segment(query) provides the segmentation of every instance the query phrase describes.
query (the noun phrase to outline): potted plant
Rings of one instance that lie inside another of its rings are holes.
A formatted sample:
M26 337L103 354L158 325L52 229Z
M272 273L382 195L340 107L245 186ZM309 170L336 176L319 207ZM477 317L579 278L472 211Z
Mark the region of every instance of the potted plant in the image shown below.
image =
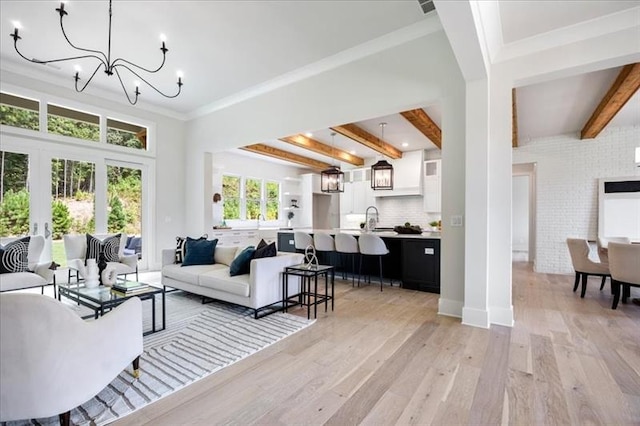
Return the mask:
M431 227L432 232L438 232L440 230L439 227L439 221L431 221L433 222L429 222L429 224Z

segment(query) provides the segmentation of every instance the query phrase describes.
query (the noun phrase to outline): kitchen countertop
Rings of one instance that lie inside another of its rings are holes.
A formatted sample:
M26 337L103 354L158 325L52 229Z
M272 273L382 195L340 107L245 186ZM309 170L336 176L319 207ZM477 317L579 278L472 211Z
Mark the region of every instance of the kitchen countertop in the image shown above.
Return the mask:
M384 231L377 231L371 232L375 235L386 238L411 239L441 239L441 232L424 232L421 234L400 234L394 231ZM324 232L333 235L339 233L343 233L357 236L363 234L364 231L352 229L340 229L338 228L330 229L296 228L292 230L279 230L278 233L292 233L296 231L300 231L312 234L319 232Z

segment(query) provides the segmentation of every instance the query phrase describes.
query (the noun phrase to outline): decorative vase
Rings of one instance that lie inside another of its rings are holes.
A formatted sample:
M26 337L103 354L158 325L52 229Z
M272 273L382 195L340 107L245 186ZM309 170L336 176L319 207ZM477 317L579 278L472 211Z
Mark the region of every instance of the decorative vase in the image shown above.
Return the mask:
M89 288L93 288L97 287L100 283L99 271L98 266L95 259L87 259L85 283L85 287Z
M98 269L98 278L100 282L101 285L102 283L102 273L105 269L107 266L107 262L105 256L103 252L99 252Z
M105 286L109 286L109 287L116 283L117 277L116 269L110 266L108 266L102 271L101 276L101 280L103 285Z
M292 227L292 223L291 219L288 219L287 223L287 227L290 228Z

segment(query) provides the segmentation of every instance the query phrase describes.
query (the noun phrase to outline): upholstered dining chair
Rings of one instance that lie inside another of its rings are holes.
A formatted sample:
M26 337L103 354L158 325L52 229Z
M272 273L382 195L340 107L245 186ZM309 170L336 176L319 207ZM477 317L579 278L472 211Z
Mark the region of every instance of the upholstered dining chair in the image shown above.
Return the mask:
M582 282L581 295L582 299L586 292L588 276L590 275L602 277L601 288L602 290L606 278L610 276L609 268L607 264L600 263L592 261L589 257L590 250L588 241L584 239L567 238L566 242L569 250L575 274L575 280L573 289L574 293L577 290L580 278Z
M612 309L616 309L622 292L622 300L625 304L627 299L630 295L630 286L640 287L640 244L631 244L627 243L609 242L608 247L609 265L614 296L613 300Z
M608 242L614 242L625 243L627 244L631 242L629 238L625 237L606 237L608 238L601 237L597 237L597 253L601 263L607 264L609 263L608 256Z
M358 240L352 235L344 233L339 233L335 235L335 248L337 253L341 255L348 255L351 259L351 264L352 286L356 285L355 284L355 258L360 255ZM343 277L344 280L344 274Z
M87 252L87 234L68 234L63 236L65 250L67 261L67 266L69 267L68 282L75 276L76 281L86 277L85 261ZM118 262L112 261L107 261L107 266L115 269L117 275L124 275L125 280L128 274L135 274L137 282L138 278L138 258L137 254L127 255L124 254L127 238L127 234L121 234L118 249ZM94 237L102 241L117 234L97 234Z
M113 381L129 364L133 364L133 375L137 377L139 366L139 357L143 351L141 300L135 297L124 302L107 315L87 323L75 312L56 299L36 294L22 293L2 293L0 297L0 422L6 422L58 416L62 425L69 425L71 410L91 399Z
M362 258L365 256L378 256L379 266L380 290L383 291L382 268L382 256L387 255L389 251L381 237L371 234L364 233L360 236L358 241L359 245L359 250L361 254L359 272L361 275L362 265Z

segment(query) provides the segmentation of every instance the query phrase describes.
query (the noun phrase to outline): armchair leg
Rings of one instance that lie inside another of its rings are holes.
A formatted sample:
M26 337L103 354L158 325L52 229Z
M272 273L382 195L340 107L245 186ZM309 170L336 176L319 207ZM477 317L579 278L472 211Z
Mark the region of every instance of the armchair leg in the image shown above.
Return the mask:
M70 424L70 411L67 411L67 412L59 414L59 421L61 426L69 426Z
M140 374L139 366L140 356L139 356L135 358L132 363L133 367L133 374L135 378L139 378Z

